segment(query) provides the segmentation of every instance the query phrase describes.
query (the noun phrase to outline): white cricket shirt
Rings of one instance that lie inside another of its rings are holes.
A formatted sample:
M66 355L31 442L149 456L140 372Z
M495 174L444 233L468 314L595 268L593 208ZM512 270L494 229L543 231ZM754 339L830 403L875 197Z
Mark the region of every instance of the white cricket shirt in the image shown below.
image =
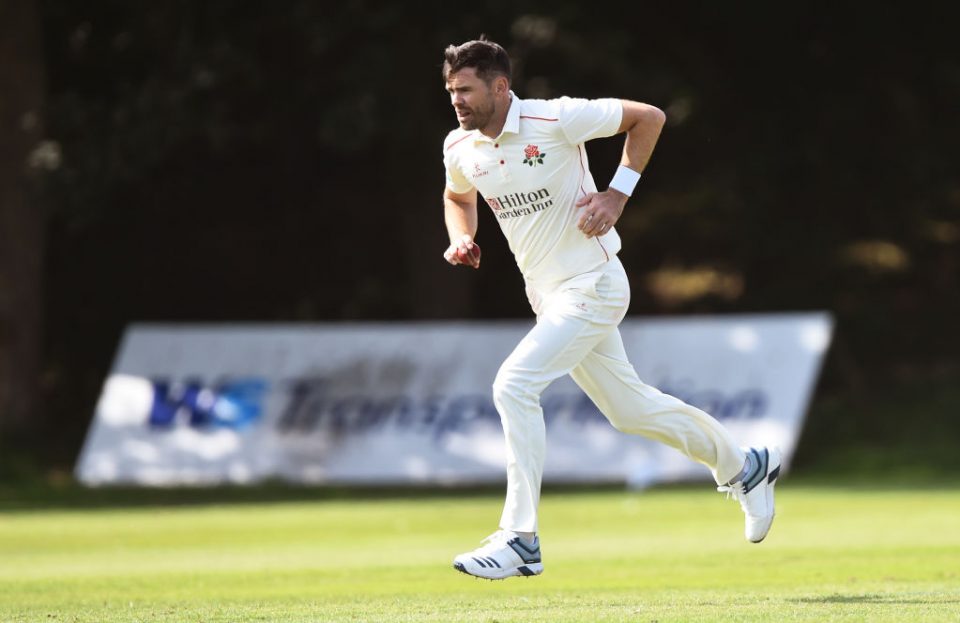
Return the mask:
M620 250L621 241L613 227L600 237L588 238L576 227L580 211L575 205L578 199L597 189L589 169L584 141L615 135L622 120L622 105L619 99L578 99L566 97L550 100L521 100L511 91L512 99L503 130L497 138L491 139L478 131L453 130L443 144L447 186L452 192L465 193L475 187L495 214L526 282L537 287L547 287L597 268Z

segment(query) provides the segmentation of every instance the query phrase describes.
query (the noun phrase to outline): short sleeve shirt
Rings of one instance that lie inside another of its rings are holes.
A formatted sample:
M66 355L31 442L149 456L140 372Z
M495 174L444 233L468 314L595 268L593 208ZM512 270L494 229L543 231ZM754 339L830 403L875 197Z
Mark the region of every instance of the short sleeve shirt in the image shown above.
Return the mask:
M511 92L512 100L501 136L491 139L478 131L455 130L448 135L443 148L447 187L455 193L465 193L475 187L494 213L525 280L535 287L548 287L597 268L620 250L620 239L613 227L600 237L588 238L576 227L580 210L575 206L577 199L597 190L589 168L584 142L596 138L611 136L617 132L622 119L622 105L619 99L580 99L565 97L549 100L521 100Z

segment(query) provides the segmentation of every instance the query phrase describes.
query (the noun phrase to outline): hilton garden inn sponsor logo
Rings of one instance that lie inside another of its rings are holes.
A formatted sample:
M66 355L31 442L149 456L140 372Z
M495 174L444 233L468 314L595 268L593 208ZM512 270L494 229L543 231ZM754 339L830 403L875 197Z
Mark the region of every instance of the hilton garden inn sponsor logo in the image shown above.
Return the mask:
M484 198L493 210L497 218L502 220L529 215L543 210L553 204L550 194L546 187L535 191L511 193L497 197Z

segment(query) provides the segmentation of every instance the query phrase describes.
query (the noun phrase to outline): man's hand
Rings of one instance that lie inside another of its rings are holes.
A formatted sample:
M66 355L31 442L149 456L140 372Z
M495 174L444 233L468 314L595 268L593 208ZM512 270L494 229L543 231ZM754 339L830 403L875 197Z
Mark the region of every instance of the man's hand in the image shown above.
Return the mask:
M588 238L603 235L613 228L620 216L626 203L628 196L612 188L606 191L598 193L589 193L576 202L576 206L583 209L578 222L578 227Z
M479 268L481 253L479 245L475 243L470 235L464 234L460 240L450 245L444 253L444 259L452 265L469 265L476 269Z

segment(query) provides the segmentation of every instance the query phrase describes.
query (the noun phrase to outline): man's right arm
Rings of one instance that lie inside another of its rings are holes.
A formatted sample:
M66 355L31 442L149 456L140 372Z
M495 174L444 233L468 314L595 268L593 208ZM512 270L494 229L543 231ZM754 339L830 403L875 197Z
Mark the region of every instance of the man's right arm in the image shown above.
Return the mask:
M475 268L479 267L479 254L474 252L475 243L473 241L478 226L477 203L477 190L473 188L465 193L456 193L449 188L445 188L443 197L445 210L445 221L448 233L450 244L444 254L444 258L452 265L467 263ZM463 257L469 258L466 262Z

